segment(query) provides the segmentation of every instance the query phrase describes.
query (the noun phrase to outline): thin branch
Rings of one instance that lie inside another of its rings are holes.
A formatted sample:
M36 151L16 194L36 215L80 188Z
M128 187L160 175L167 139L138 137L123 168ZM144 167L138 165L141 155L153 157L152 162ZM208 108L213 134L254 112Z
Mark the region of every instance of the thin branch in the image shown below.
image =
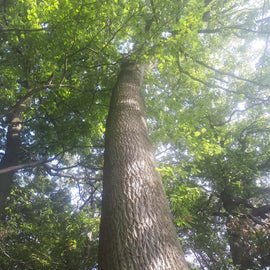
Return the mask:
M101 181L102 178L100 177L86 177L88 176L81 177L77 177L71 174L60 173L59 174L55 168L48 164L44 164L43 166L44 166L48 174L50 174L52 176L62 177L65 178L69 178L73 179L77 181L78 180L84 180L97 181Z
M96 189L93 185L92 188L93 186L93 190L90 194L88 198L84 201L83 205L79 207L80 212L84 207L85 207L87 203L93 199L93 196L96 191L97 191L97 187Z
M60 171L67 170L75 168L79 166L89 169L97 171L100 170L104 169L101 167L92 167L85 165L81 163L77 163L77 164L71 166L58 168L54 167L52 167L54 171Z
M229 123L232 119L233 116L237 113L241 113L246 112L251 109L257 106L261 105L265 102L268 102L270 99L269 97L267 100L263 100L257 103L251 105L245 109L241 110L239 109L235 109L237 110L232 111L228 119L225 121L219 124L212 124L217 127L222 126Z
M223 70L216 69L210 66L199 60L195 60L196 63L200 64L200 65L212 70L217 73L223 75L228 76L234 78L238 80L244 81L258 86L265 87L270 87L270 85L266 84L262 84L258 82L251 80L240 77L229 72L221 71Z
M1 28L0 26L0 33L3 32L1 33L10 32L38 32L46 30L48 28L44 28L30 29L14 28Z
M199 82L209 87L221 89L227 92L237 94L237 92L232 90L230 90L227 88L220 86L219 85L206 82L201 79L194 77L193 75L186 71L182 69L179 62L178 68L179 66L179 72L184 74L188 76L195 81Z
M60 83L61 85L64 81L67 73L68 67L67 69L68 63L68 56L66 53L65 57L64 70L64 72L62 78L60 81Z
M21 260L15 259L8 254L1 246L0 248L1 252L8 258L11 260L13 260L15 262L20 263L25 265L26 263L25 262ZM28 265L28 267L31 267L28 269L35 269L33 268L32 267Z
M9 172L15 171L26 168L34 167L38 166L42 166L46 163L50 162L54 160L54 158L44 161L38 161L30 163L23 164L11 166L3 169L0 169L0 174L8 173Z
M164 153L165 153L173 147L169 146L167 147L162 151L158 153L155 155L155 159L159 160L158 159L162 157L158 157L164 155Z
M231 77L238 80L247 82L261 87L265 87L269 88L270 86L269 84L262 84L253 80L243 78L236 75L232 73L223 71L224 70L217 69L211 66L210 66L202 61L196 59L187 53L184 53L184 56L189 58L191 59L200 65L209 69L217 73L222 75ZM219 80L225 83L229 83L225 81L217 78L214 79Z
M207 34L219 33L225 30L241 30L245 32L255 33L256 34L269 35L270 33L270 31L258 31L246 28L240 27L242 26L230 26L226 27L222 27L214 29L204 29L198 30L198 33Z

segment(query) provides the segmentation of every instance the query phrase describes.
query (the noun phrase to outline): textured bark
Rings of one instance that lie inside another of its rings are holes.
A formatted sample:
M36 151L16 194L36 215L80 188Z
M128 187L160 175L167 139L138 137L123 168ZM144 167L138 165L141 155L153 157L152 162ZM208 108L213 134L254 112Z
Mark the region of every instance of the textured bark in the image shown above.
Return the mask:
M22 127L21 122L22 122L21 115L22 111L25 109L25 105L21 104L9 117L9 123L7 135L7 139L5 153L0 163L0 169L6 169L12 166L18 165L20 159L21 151L21 147L20 132ZM10 171L6 170L8 171L0 174L0 213L4 209L7 198L9 195L12 184L13 177L15 171Z
M143 66L134 64L123 64L122 69L112 95L106 129L104 175L104 186L102 206L102 213L100 231L99 262L99 270L159 270L163 269L178 270L188 269L185 264L183 255L173 223L161 179L157 171L152 146L148 135L145 117L143 98L140 92L143 74Z

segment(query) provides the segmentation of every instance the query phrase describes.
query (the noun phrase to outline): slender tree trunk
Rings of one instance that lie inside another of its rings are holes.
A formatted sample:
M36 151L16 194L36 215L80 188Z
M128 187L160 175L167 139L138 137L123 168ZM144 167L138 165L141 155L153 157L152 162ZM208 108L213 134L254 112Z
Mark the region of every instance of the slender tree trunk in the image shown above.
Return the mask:
M153 151L147 130L143 98L140 92L140 88L143 78L143 67L138 64L127 63L123 66L112 95L106 130L104 176L104 185L100 234L99 259L99 270L181 270L188 269L185 264L184 258L172 220L160 175L157 171Z
M241 270L252 269L256 269L256 267L254 264L254 257L250 254L245 242L241 239L241 231L237 232L238 231L230 232L228 229L228 233L230 249L234 266L238 269ZM238 221L241 222L241 221L242 220Z
M9 117L9 123L6 142L6 148L5 153L0 163L0 169L4 169L18 164L21 158L21 147L20 132L22 127L21 122L22 122L21 113L25 110L25 105L21 104ZM8 171L8 172L0 174L0 213L2 212L5 206L8 195L9 196L14 174L15 171Z

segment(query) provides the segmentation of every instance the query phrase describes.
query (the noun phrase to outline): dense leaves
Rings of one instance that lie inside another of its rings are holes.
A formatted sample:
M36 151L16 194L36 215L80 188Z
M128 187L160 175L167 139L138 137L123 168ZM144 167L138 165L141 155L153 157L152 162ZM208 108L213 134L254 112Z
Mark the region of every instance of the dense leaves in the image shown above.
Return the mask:
M95 266L101 184L105 123L111 92L116 80L122 58L128 55L134 60L146 65L147 74L144 88L149 129L177 229L188 260L201 269L262 269L270 265L269 242L269 186L270 152L269 133L270 129L269 104L269 5L268 1L159 1L151 0L132 1L116 0L112 2L84 0L35 1L25 0L16 1L8 0L1 5L0 40L0 114L1 156L7 151L7 132L14 114L23 105L20 122L22 123L19 171L15 177L15 184L2 217L0 236L0 265L5 269L87 269ZM88 232L92 233L91 244L86 241ZM91 253L86 253L90 245Z
M1 251L1 269L88 269L93 267L96 262L96 257L98 230L99 222L98 213L93 209L86 208L82 211L74 211L74 207L70 203L70 194L64 189L59 189L59 185L49 179L41 172L37 170L35 173L35 179L20 180L19 186L13 189L6 212L5 221L1 224L0 231L1 243L0 247Z

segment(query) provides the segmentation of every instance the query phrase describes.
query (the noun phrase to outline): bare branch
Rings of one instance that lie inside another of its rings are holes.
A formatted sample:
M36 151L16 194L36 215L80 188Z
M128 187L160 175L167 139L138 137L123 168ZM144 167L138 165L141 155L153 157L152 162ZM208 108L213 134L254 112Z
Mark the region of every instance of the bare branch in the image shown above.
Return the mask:
M256 33L254 34L269 35L270 33L270 31L258 31L246 28L244 28L240 26L229 26L227 27L223 27L212 29L204 29L198 30L198 33L205 34L210 34L219 33L225 30L240 30L245 32Z
M16 165L12 166L2 169L0 169L0 174L2 174L10 172L15 171L26 168L34 167L39 166L43 166L45 164L54 160L54 159L55 158L43 161L37 161L30 163Z
M79 210L81 210L85 207L87 203L93 199L94 194L97 190L97 188L96 188L93 186L92 185L93 189L88 198L84 201L83 205L79 207Z
M96 181L100 181L103 179L100 177L89 177L85 176L81 177L75 176L71 174L64 173L60 173L52 166L48 164L44 164L44 166L48 174L52 175L50 176L55 176L60 177L73 179L77 181L80 180L85 180Z
M184 70L183 69L180 64L181 63L179 63L178 62L179 72L184 74L186 75L195 81L199 82L209 87L221 89L227 92L237 94L237 92L224 87L220 86L216 84L209 83L193 76L193 75L188 72Z
M222 75L227 76L234 78L238 80L244 81L258 86L265 87L270 87L270 85L266 84L262 84L258 82L248 79L243 78L233 74L229 72L221 71L223 70L216 69L210 66L199 60L195 60L195 62L207 68L212 70L217 73Z

